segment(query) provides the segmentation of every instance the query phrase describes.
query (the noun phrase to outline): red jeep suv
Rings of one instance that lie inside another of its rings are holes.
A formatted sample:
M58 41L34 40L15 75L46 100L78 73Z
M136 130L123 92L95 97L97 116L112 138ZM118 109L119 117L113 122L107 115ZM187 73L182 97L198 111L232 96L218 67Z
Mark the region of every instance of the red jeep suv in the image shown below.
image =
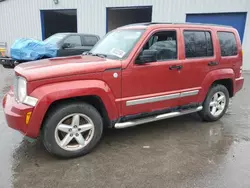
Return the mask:
M234 96L243 86L242 67L242 48L238 33L234 28L214 25L188 24L144 23L124 26L108 33L103 39L99 41L91 51L82 55L62 58L47 59L18 65L15 69L15 83L3 100L3 106L8 125L13 128L18 130L28 137L35 138L40 135L45 147L50 153L63 157L75 157L86 154L98 143L105 127L123 128L191 113L198 112L202 119L206 121L216 121L224 115L228 107L229 98Z

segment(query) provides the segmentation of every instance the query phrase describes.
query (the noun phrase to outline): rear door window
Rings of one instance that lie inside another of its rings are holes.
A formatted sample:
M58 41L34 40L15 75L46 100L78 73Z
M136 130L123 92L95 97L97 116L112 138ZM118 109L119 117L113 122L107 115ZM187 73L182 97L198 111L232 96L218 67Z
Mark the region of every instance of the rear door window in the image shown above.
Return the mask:
M231 32L218 32L218 36L220 45L221 52L221 56L233 56L237 55L238 51L237 46L235 35Z
M83 42L84 46L93 46L98 42L98 38L95 36L91 36L85 35L87 36L83 36Z
M64 40L64 44L65 43L70 45L70 47L77 47L82 46L81 37L77 35L73 36L70 36Z
M187 58L208 57L213 56L213 45L211 35L211 33L207 31L184 31L185 49L186 58Z

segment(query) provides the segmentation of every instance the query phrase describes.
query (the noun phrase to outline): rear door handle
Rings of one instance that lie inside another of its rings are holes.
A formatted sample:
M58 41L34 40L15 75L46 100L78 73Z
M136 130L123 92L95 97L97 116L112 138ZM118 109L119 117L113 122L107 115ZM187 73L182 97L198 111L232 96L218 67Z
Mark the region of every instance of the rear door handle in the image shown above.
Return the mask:
M180 70L184 67L181 65L173 65L169 67L169 70Z
M219 64L218 62L210 62L209 61L208 66L215 66Z

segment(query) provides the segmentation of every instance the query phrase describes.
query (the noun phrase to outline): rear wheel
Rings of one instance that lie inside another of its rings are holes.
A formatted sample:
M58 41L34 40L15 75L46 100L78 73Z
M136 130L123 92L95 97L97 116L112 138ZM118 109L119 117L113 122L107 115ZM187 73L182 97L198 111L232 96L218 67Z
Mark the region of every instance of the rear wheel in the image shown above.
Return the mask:
M77 157L86 154L97 144L100 139L102 135L103 128L103 124L102 119L98 111L92 106L86 103L74 104L61 105L57 108L52 111L49 115L45 121L42 132L42 140L46 149L51 153L60 157Z
M225 113L228 107L229 101L229 93L227 89L224 85L216 85L212 87L208 93L206 98L203 104L203 110L199 112L199 114L203 120L208 121L215 121L221 118Z

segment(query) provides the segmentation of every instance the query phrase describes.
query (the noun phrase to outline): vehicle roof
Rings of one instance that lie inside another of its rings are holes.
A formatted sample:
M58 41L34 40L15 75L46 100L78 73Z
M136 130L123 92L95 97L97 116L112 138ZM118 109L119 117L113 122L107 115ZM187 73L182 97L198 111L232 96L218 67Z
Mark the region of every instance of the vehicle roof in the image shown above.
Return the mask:
M232 28L233 30L233 27L225 25L210 24L196 23L187 23L189 22L183 23L177 23L159 22L147 22L145 23L139 23L131 24L120 27L120 28L129 29L139 29L154 28L163 26L166 27L192 27L209 28L225 28L229 29Z
M99 35L85 33L69 32L59 32L61 33L56 33L54 34L59 34L70 35L74 34L81 35L86 35L97 36Z

